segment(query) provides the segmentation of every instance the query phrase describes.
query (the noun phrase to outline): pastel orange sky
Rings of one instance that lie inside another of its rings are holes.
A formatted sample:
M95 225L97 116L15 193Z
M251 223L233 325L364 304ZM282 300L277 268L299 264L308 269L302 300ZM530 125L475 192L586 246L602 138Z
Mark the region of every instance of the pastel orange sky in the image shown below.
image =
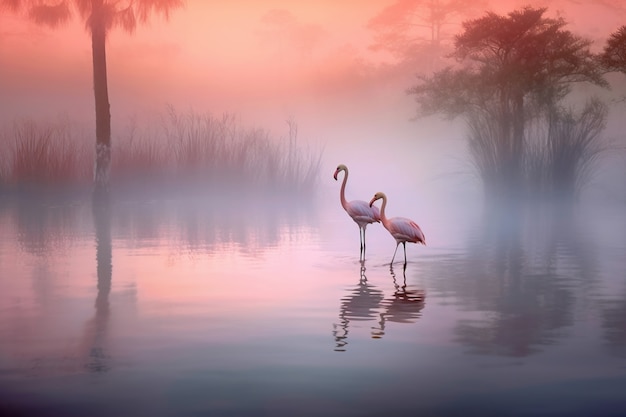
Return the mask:
M323 1L294 3L282 0L249 1L241 0L230 2L188 1L186 7L173 12L169 22L157 17L131 35L119 30L111 31L108 42L108 69L112 111L121 94L161 108L165 103L187 102L198 106L211 107L219 103L223 108L234 107L238 100L276 94L288 94L292 84L298 82L303 66L318 65L320 60L328 70L353 57L340 56L353 45L363 45L366 34L365 23L386 2L343 2ZM56 95L55 103L78 100L91 96L91 63L89 39L81 23L77 20L62 28L51 30L12 16L3 16L0 49L2 59L3 87L16 101L11 109L29 107L28 102L38 102L43 96ZM319 32L319 38L311 51L297 54L289 39L279 45L277 40L263 40L259 33L263 28L262 17L271 10L289 10L297 24L314 26Z
M131 35L116 29L111 32L108 41L108 65L110 96L113 115L138 111L160 111L168 103L182 108L192 107L200 111L245 111L254 108L274 106L283 114L298 112L296 103L303 98L315 101L313 93L349 90L355 61L373 62L377 59L367 47L372 43L372 32L366 28L366 22L394 0L304 0L296 2L285 0L238 0L229 2L188 0L186 6L172 13L169 21L156 17ZM0 19L0 89L10 103L3 99L2 120L18 117L36 117L39 112L54 114L64 111L90 116L92 101L90 42L81 22L76 19L69 25L54 30L39 26L5 13ZM591 0L579 5L564 0L550 2L550 10L559 11L574 25L586 25L580 33L602 40L620 24L620 16ZM293 31L272 37L263 36L263 17L273 10L289 11L294 25ZM504 13L524 2L492 2L496 12Z

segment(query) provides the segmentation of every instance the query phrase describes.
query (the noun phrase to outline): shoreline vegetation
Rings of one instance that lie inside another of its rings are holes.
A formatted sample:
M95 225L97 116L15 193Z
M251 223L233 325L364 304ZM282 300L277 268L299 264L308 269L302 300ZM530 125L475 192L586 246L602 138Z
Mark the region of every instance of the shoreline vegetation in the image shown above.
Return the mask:
M112 195L141 193L174 196L187 192L205 195L214 191L234 195L241 193L256 195L269 193L304 198L315 193L321 162L322 152L298 141L297 123L293 120L287 120L287 137L275 137L266 129L245 127L234 114L225 114L220 117L190 111L182 114L169 107L166 113L158 116L159 123L146 127L133 123L113 138L110 182ZM15 121L0 131L6 149L0 157L0 194L78 192L91 192L93 187L94 151L90 132L65 119L49 122L24 119Z

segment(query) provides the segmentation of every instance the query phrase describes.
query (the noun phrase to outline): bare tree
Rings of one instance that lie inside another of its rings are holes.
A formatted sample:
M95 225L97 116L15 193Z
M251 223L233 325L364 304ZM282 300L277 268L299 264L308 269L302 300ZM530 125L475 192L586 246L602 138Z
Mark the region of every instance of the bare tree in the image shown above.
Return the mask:
M414 64L418 60L427 62L425 70L432 71L438 67L440 58L445 54L446 48L444 42L452 39L452 35L445 30L446 26L460 26L461 20L473 16L487 6L487 0L396 0L369 21L368 28L375 32L375 40L371 48L375 50L384 50L391 53L398 61Z
M288 10L280 9L273 9L266 13L261 19L262 27L257 32L264 46L276 48L277 56L284 60L285 55L289 55L295 52L298 60L308 59L326 35L325 31L321 26L302 22Z

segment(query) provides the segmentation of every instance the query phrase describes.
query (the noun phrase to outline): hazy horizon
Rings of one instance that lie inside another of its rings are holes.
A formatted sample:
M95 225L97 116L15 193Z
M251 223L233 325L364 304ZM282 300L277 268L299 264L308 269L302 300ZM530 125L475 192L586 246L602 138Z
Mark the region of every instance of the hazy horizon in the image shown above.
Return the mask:
M190 0L166 22L157 16L131 34L112 29L107 44L107 70L112 133L110 171L111 193L93 192L95 125L91 41L80 19L53 31L1 10L0 19L0 228L0 415L132 416L247 415L295 416L416 415L616 416L626 408L626 257L626 133L626 73L608 74L613 90L579 84L562 104L563 114L535 117L501 108L483 114L473 138L492 140L473 167L465 121L430 117L416 119L416 102L405 92L415 81L416 67L435 69L441 58L433 55L396 63L392 54L371 50L375 38L367 23L389 5L408 0ZM615 0L491 1L494 12L504 14L529 3L549 5L548 17L563 16L573 33L593 39L595 52L626 19L626 7ZM378 191L387 193L386 216L406 218L370 224L361 246L358 227L339 201L344 172L332 179L338 163L349 166L346 200L370 200ZM587 166L577 165L596 149L580 143L590 137L607 148L579 204L571 204ZM579 117L581 107L595 94L610 109L603 137L592 135L604 119L603 104ZM481 157L485 157L485 195L479 177ZM515 204L486 205L504 194ZM418 224L428 244L413 244L419 235L413 222ZM447 37L460 31L458 23L444 27ZM308 170L307 152L322 161ZM99 156L107 156L106 140L99 142ZM297 141L290 133L290 122L297 124ZM182 118L167 119L170 109Z
M466 155L465 137L459 121L451 123L435 117L412 121L415 111L414 100L405 93L415 76L412 71L389 71L395 62L389 54L371 50L374 32L366 27L369 21L394 0L377 0L365 2L304 1L297 4L284 0L211 2L187 0L185 8L172 11L169 22L156 15L130 35L117 28L110 32L107 45L108 77L114 143L134 119L141 126L151 125L170 106L183 113L189 111L214 114L235 113L244 126L266 128L276 137L288 137L287 119L297 122L300 144L323 150L322 173L330 178L336 164L347 163L354 175L348 191L360 196L366 189L386 187L400 194L409 179L412 185L426 184L435 192L442 180L455 178L457 191L463 191L468 183L475 184ZM15 119L52 120L62 116L80 124L89 132L94 120L90 39L80 19L74 18L69 24L56 29L43 27L6 12L0 18L0 89L9 99L1 104L0 126L11 124ZM608 35L618 27L623 17L597 2L574 3L564 0L536 2L490 2L493 11L503 14L527 4L547 6L549 16L562 15L570 24L567 28L594 41L594 48L601 48ZM607 135L619 135L620 118L608 122ZM450 34L459 33L460 26L454 24L445 28Z

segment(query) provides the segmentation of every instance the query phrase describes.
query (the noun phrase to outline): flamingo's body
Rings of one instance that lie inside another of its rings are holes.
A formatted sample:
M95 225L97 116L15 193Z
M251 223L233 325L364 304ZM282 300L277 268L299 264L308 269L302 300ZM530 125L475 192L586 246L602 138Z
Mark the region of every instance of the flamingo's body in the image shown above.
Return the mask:
M402 243L404 248L405 264L406 266L406 242L415 243L420 243L426 245L425 237L420 227L411 219L400 217L387 218L385 214L385 210L387 202L387 196L382 192L377 192L370 202L370 207L378 198L383 200L380 210L380 216L382 224L390 233L397 243L391 263L393 264L399 243Z
M333 176L335 180L337 180L339 172L344 171L344 176L340 191L340 197L341 205L352 219L356 222L359 227L360 239L360 253L364 259L365 253L365 233L367 225L371 223L380 222L381 218L379 209L377 207L367 203L366 201L358 200L347 201L345 197L345 189L349 173L346 165L340 164L335 171Z

